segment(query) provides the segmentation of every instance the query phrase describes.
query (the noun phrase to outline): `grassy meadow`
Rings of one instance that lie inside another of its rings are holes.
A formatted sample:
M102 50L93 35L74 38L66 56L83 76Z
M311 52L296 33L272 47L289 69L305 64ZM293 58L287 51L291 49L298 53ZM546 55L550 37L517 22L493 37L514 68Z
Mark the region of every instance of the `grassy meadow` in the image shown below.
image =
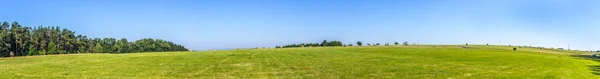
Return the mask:
M520 48L516 51L507 46L487 46L473 45L467 46L447 45L428 46L396 46L330 47L315 47L272 49L225 50L198 52L169 52L147 53L113 54L77 54L0 58L0 78L6 79L11 78L312 78L326 79L337 78L375 78L430 79L539 79L595 79L600 78L597 74L600 69L600 62L572 56L574 53L562 51L544 50L533 48Z

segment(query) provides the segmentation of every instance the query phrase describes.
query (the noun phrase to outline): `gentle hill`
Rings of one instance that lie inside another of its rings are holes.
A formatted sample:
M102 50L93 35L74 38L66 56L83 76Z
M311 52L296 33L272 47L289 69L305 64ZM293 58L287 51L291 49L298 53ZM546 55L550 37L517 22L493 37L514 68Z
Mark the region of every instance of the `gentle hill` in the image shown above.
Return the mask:
M594 70L600 67L600 63L572 56L574 53L557 50L545 50L534 48L519 48L514 52L510 46L492 46L472 45L468 46L460 45L429 45L425 46L381 46L359 47L313 47L297 48L230 50L199 52L175 52L153 53L109 54L79 54L0 58L0 78L322 78L326 79L335 78L392 78L431 79L474 79L489 78L494 79L499 78L510 79L521 78L540 79L544 78L557 79L589 79L600 78Z

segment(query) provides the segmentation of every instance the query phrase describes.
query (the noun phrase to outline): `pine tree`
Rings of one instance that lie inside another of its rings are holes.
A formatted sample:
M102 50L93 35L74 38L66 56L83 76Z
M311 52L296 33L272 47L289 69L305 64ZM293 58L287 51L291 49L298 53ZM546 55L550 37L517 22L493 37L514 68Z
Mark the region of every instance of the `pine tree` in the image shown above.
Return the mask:
M58 54L59 52L56 45L52 40L48 45L48 54Z
M39 54L37 50L32 46L31 45L28 49L28 51L27 55L30 56L34 55Z
M101 44L100 43L96 43L95 47L91 50L93 50L93 53L103 53L103 49L104 50Z

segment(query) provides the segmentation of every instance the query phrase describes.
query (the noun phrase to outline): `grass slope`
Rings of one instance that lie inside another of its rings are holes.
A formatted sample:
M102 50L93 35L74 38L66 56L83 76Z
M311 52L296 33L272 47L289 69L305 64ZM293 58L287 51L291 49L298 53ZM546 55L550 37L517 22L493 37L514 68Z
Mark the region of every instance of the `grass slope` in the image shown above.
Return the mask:
M501 46L392 46L382 47L324 47L302 48L270 49L235 50L200 52L175 52L153 53L115 54L84 54L40 56L5 58L0 58L0 78L328 78L401 78L434 79L447 78L460 79L503 78L507 79L524 78L554 78L587 79L600 78L600 76L594 74L590 67L598 66L598 62L580 59L567 55L563 52L552 52L531 48L523 48L517 51L510 50L510 47Z

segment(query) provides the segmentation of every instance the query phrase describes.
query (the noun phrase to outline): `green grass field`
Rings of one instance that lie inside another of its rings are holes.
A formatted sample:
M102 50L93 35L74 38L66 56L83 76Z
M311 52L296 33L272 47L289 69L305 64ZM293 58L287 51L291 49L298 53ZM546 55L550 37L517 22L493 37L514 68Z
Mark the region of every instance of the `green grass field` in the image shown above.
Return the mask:
M391 78L428 79L500 79L519 79L523 78L536 79L598 79L600 76L595 74L600 66L596 61L570 56L572 53L531 48L521 48L517 51L513 51L509 46L459 46L445 45L443 46L389 46L367 47L320 47L269 49L228 50L201 52L175 52L153 53L111 54L79 54L0 58L0 78L122 78L318 78L322 79L339 78Z

